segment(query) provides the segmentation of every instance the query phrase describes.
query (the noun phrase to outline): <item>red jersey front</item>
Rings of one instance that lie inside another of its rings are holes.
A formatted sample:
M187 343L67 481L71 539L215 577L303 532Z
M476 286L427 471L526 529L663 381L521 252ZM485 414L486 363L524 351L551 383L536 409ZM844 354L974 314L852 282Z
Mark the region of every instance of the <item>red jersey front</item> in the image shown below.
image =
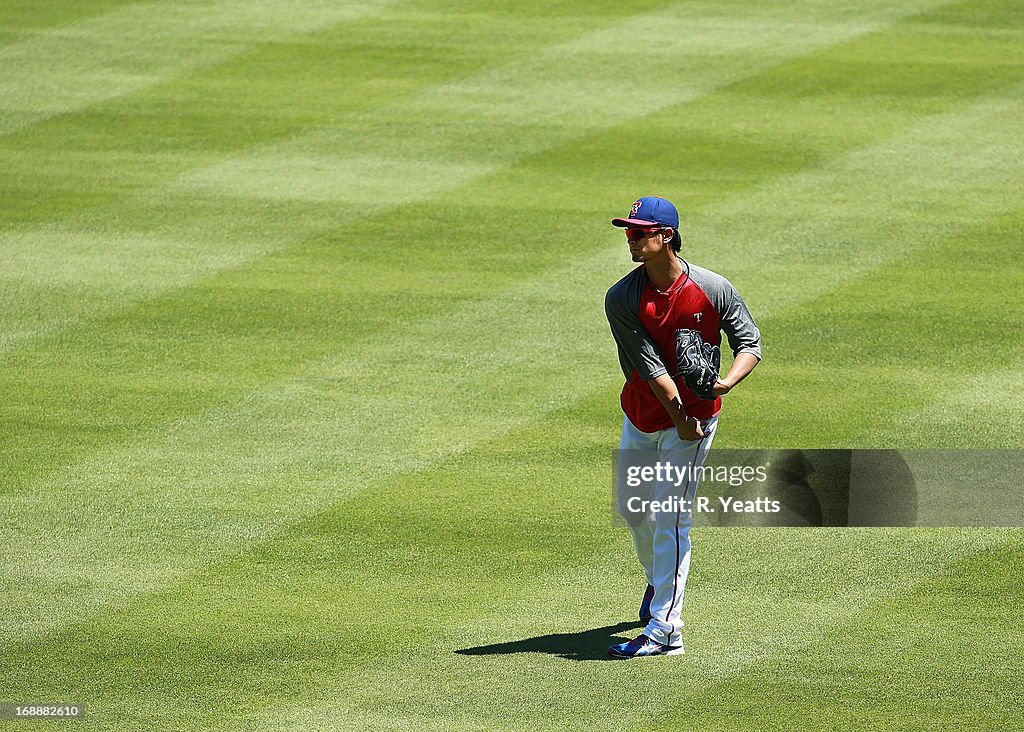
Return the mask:
M641 323L660 351L670 375L676 372L675 330L684 328L698 331L706 342L720 346L720 315L702 289L684 272L666 292L657 291L648 281L642 290L638 315ZM628 382L624 385L621 395L621 405L630 422L641 431L652 432L673 427L673 422L647 382L634 370ZM674 378L687 415L705 420L718 414L721 408L721 398L702 400L692 392L681 378Z

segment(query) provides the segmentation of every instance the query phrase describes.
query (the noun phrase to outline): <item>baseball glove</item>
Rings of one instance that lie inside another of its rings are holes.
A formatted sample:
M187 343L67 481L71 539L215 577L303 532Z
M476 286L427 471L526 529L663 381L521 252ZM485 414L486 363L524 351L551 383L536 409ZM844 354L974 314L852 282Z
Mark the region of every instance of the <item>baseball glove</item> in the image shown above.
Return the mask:
M705 342L699 332L691 329L679 329L675 331L676 343L677 371L674 377L681 377L689 388L701 399L709 400L714 398L712 390L718 379L721 359L721 351L718 345L713 346Z

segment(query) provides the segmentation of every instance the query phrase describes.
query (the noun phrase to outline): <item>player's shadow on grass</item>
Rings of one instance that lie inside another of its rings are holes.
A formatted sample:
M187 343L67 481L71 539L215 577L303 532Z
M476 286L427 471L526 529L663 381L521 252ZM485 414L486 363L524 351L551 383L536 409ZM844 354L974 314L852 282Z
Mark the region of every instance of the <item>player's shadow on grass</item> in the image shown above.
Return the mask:
M607 653L609 645L629 638L614 638L615 634L638 628L644 624L639 621L631 621L574 633L555 633L521 640L456 650L456 654L472 656L483 655L525 653L546 653L566 659L579 661L592 660L612 660Z

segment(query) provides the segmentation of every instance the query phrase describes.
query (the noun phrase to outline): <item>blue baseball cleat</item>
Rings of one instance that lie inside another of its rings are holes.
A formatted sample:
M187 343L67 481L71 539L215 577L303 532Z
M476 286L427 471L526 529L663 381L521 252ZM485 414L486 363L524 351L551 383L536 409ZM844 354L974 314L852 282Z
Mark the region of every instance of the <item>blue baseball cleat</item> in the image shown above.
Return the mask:
M655 589L652 585L648 584L643 597L639 612L639 620L645 622L649 621L652 617L650 607L655 593Z
M607 652L611 657L624 659L663 655L676 655L685 653L683 646L668 646L654 641L642 634L636 638L610 647Z

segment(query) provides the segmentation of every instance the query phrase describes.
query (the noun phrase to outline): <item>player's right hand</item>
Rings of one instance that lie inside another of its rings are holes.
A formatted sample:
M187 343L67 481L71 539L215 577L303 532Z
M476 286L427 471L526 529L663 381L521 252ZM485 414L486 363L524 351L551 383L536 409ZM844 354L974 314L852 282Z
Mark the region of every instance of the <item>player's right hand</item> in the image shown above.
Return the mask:
M702 439L705 435L700 422L696 417L686 417L682 424L677 425L677 433L682 441L689 441Z

